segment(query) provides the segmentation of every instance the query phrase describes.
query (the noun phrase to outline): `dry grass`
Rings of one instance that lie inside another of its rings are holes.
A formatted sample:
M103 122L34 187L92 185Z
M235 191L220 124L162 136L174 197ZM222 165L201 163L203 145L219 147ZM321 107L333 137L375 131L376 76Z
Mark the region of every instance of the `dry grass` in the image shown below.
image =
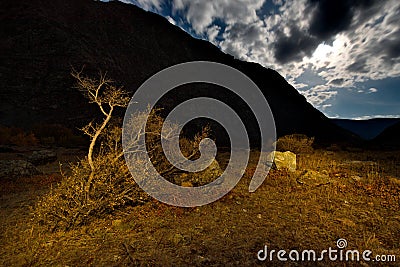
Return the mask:
M290 135L287 135L279 138L276 143L276 150L279 151L285 152L286 151L290 151L297 154L303 154L310 153L314 150L313 149L314 138L301 134L294 134Z
M332 152L318 150L298 157L298 171L294 173L273 170L259 189L254 193L248 193L247 189L255 163L253 157L244 177L233 191L220 200L209 205L196 208L178 208L151 201L136 207L128 207L97 219L84 226L65 232L43 232L38 226L33 224L27 206L34 204L37 191L15 191L3 196L1 207L1 224L0 265L8 266L13 265L124 266L209 266L266 265L281 266L281 262L259 262L255 254L266 245L271 249L313 249L317 251L335 247L337 238L346 238L349 249L372 250L374 254L394 254L400 261L400 182L394 179L400 161L398 152L373 153L369 151L354 153L340 151ZM298 183L298 179L305 170L313 170L329 177L329 183L317 186ZM339 262L288 262L285 266L336 266ZM359 266L359 263L340 262L341 266ZM13 202L18 196L19 202Z

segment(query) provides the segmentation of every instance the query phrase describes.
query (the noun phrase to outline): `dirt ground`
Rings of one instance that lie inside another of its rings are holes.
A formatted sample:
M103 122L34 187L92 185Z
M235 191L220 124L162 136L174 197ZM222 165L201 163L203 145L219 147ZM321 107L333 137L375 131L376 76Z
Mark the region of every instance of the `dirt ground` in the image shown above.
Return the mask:
M385 152L367 151L334 151L318 150L297 157L297 171L293 173L283 170L272 170L260 188L254 193L248 193L248 186L256 164L256 156L252 156L244 176L236 187L221 199L209 205L193 208L180 208L166 205L154 200L141 205L124 209L67 232L44 232L32 222L31 208L37 200L61 179L58 162L39 167L45 175L15 179L11 181L1 181L0 198L0 265L5 266L206 266L349 266L400 266L400 151ZM355 250L363 251L371 250L370 261L347 261L343 258L331 261L326 253L322 261L318 261L321 252L330 248L342 251ZM59 150L58 155L66 171L69 162L83 156L82 152L71 150ZM301 260L303 250L316 250L316 260ZM300 261L288 259L289 253L295 250L300 252ZM263 262L256 255L266 247L268 256ZM285 249L287 262L279 260L276 253ZM340 250L337 243L338 239L345 239L348 245ZM9 158L14 156L2 152L1 158ZM324 182L318 183L320 175L324 177ZM377 262L377 255L386 263ZM224 155L220 155L219 161L224 161ZM303 179L308 172L308 180ZM270 254L273 249L276 254Z

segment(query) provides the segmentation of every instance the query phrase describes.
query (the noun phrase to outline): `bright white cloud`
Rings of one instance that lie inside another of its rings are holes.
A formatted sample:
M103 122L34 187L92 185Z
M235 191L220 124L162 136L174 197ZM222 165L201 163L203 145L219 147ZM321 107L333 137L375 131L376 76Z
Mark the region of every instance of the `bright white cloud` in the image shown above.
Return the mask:
M219 33L219 32L221 29L220 27L216 25L211 25L213 26L208 27L206 31L207 36L209 41L213 43L216 43L216 40L215 40Z
M330 89L327 85L318 85L306 91L300 91L301 94L305 96L308 101L309 102L313 105L322 108L326 108L331 106L331 104L327 102L337 95L338 92Z
M399 52L400 40L400 1L396 0L383 1L364 10L356 10L348 28L344 28L324 39L320 36L310 36L310 30L316 6L311 6L309 0L271 0L279 6L279 12L275 14L266 14L260 17L256 14L263 6L266 0L242 0L238 1L224 0L172 0L172 16L178 14L189 23L196 33L207 38L226 52L246 61L252 61L277 70L294 86L316 107L322 109L328 107L340 88L351 88L359 92L374 93L376 88L365 90L354 88L358 83L368 81L400 76L400 56ZM136 0L139 5L148 10L159 10L162 6L163 0ZM310 86L304 81L298 80L306 71L311 69L318 77L320 84ZM214 23L217 19L226 26L224 30Z

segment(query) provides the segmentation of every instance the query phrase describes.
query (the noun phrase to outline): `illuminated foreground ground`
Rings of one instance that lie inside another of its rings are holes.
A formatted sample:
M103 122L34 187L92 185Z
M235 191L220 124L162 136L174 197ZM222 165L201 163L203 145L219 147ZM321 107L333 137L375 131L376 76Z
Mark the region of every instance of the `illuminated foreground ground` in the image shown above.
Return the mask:
M29 207L34 204L40 194L45 194L52 182L59 180L60 176L53 174L21 179L16 182L3 183L1 190L1 219L0 266L20 265L83 266L180 266L273 265L279 266L283 264L277 257L277 251L286 250L286 259L291 250L300 251L315 250L318 258L323 250L337 249L336 241L340 238L347 240L347 246L344 251L357 249L361 253L365 250L372 250L371 260L377 255L395 255L397 261L392 266L400 263L400 159L399 152L363 152L319 151L298 156L298 171L291 173L284 171L271 171L264 183L255 193L248 193L249 176L254 170L254 162L250 163L244 177L233 191L220 200L209 205L196 208L178 208L151 201L142 205L125 209L68 232L41 232L40 227L32 224ZM359 266L361 262L331 262L326 253L322 262L305 261L299 262L288 260L286 265L327 266ZM266 246L269 254L274 249L273 262L267 257L264 262L257 260L257 253ZM363 262L370 266L377 262ZM218 160L223 163L223 154ZM55 166L44 166L50 170Z

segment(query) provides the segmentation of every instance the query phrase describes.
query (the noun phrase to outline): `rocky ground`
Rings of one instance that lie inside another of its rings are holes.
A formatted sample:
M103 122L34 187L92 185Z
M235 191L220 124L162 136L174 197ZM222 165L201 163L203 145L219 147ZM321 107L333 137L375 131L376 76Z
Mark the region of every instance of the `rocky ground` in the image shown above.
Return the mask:
M395 255L398 263L400 259L400 157L398 152L354 151L336 151L318 150L296 156L296 170L292 172L284 168L272 170L260 188L254 193L248 193L249 181L256 165L256 152L252 157L244 176L234 190L220 200L208 205L195 208L179 208L152 201L139 206L126 208L68 232L42 232L40 226L33 223L30 207L44 194L61 179L59 161L64 172L68 170L68 162L84 156L84 151L60 148L52 149L35 148L0 153L1 160L22 160L39 172L25 177L1 177L0 265L101 266L236 266L266 265L281 266L282 262L277 259L261 261L257 259L257 253L266 246L270 250L299 250L312 249L318 252L331 247L336 249L338 238L346 239L348 249L371 250L374 255ZM321 262L305 261L301 262L287 261L285 266L335 266L339 263L325 259ZM375 266L377 262L342 262L340 266ZM228 155L223 153L218 159L222 167ZM386 262L386 265L396 266L396 262Z

